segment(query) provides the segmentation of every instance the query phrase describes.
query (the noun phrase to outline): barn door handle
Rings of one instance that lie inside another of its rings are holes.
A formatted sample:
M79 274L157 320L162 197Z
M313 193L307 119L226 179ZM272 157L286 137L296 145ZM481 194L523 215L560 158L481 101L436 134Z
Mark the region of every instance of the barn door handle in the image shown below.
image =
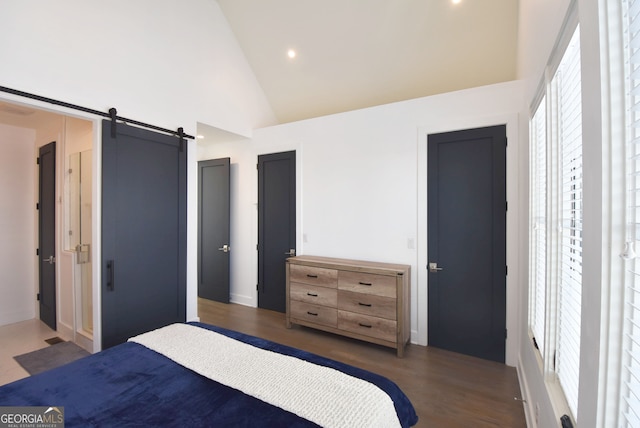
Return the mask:
M56 261L56 259L52 254L49 258L41 260L44 262L48 262L50 264L54 264Z
M286 255L291 256L289 257L294 257L296 254L296 250L294 249L290 249L289 251L284 253Z
M221 247L217 249L220 251L222 251L226 253L230 251L230 246L227 244L225 244Z
M115 286L114 281L114 262L113 260L109 260L106 265L107 271L107 289L111 291L113 291Z

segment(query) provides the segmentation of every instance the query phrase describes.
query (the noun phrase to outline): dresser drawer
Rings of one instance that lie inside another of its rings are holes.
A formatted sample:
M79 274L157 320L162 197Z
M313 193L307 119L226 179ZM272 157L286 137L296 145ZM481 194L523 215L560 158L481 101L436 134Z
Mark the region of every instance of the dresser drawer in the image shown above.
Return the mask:
M381 275L368 273L348 271L340 271L338 277L338 288L343 290L396 298L396 276Z
M336 328L337 324L337 309L292 300L290 304L291 317L295 318Z
M290 296L291 300L299 301L309 303L325 306L330 306L335 308L337 304L337 289L333 288L322 287L311 285L290 282Z
M333 269L329 269L302 265L290 264L289 267L290 282L294 282L320 286L333 288L337 288L337 283L338 271Z
M338 297L338 309L393 320L397 320L397 302L396 298L380 296L371 294L359 293L343 290L339 290Z
M396 342L397 338L397 333L396 329L397 325L396 321L390 320L339 310L338 313L338 327L339 329L391 342Z

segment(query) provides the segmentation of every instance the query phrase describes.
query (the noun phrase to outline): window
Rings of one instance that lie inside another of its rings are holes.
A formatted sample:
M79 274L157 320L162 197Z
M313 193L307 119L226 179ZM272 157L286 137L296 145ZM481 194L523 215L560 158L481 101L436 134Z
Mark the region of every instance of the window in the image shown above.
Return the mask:
M575 30L564 43L564 49L556 48L557 56L554 60L557 65L550 80L546 82L544 95L530 122L531 136L531 248L529 321L535 344L541 352L546 379L552 379L553 387L561 389L573 417L577 416L580 357L581 306L582 286L582 108L580 50L580 31L576 24Z
M621 360L619 427L640 427L640 262L635 253L636 244L640 238L640 57L640 0L627 0L623 21L624 31L627 118L626 169L626 219L627 227L625 239L627 243L623 256L627 270L624 282L624 315Z
M557 315L555 370L573 414L577 416L578 391L580 355L581 301L582 277L582 143L581 86L579 30L576 30L569 44L551 84L552 90L556 95L557 113L554 118L557 122L556 144L558 152L558 181L557 185L559 206L558 242Z
M531 200L532 220L530 264L531 270L529 308L530 326L535 346L543 355L544 347L546 285L546 205L546 178L547 170L546 165L547 161L546 138L546 99L543 97L531 121L530 135L531 183Z

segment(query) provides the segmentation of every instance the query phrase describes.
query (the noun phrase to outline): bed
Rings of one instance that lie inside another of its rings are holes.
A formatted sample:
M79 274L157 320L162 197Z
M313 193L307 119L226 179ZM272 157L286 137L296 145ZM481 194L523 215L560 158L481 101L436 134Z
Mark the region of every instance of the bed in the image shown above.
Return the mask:
M408 427L417 423L418 418L410 401L395 383L377 374L266 340L203 323L186 323L171 325L131 338L128 342L52 370L0 387L0 406L63 406L66 426L234 426L303 427L314 426L355 427Z

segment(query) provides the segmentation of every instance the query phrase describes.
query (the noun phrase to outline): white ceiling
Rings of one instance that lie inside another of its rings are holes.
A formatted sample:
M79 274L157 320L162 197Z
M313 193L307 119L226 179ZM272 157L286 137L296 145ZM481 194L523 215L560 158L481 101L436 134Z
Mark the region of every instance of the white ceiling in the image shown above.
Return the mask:
M32 129L38 130L46 127L56 122L59 124L61 116L57 114L23 105L16 103L0 102L0 124Z
M458 5L446 0L217 0L240 44L280 123L288 122L462 89L512 80L516 78L516 61L518 0L462 0ZM297 50L297 57L292 60L286 55L289 49Z

